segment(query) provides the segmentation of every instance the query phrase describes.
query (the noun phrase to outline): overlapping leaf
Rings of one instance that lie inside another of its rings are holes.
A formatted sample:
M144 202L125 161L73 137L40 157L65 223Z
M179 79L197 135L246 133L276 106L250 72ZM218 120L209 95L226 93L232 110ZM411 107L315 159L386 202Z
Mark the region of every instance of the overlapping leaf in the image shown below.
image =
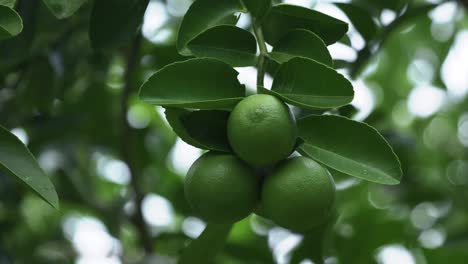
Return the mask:
M272 58L280 63L284 63L294 57L303 57L313 59L326 65L333 67L333 61L329 52L324 42L314 33L310 31L301 29L296 29L287 33L282 39L278 41L270 55Z
M7 6L0 5L0 40L9 38L17 35L22 32L23 26L22 20L21 18L16 11L15 11L11 8Z
M399 184L402 174L400 163L397 157L390 146L380 134L373 128L364 123L357 122L343 117L328 115L312 115L301 119L297 123L300 137L305 141L299 148L301 154L308 156L320 162L329 167L352 176L373 182L392 185Z
M265 38L268 43L274 46L290 31L294 29L305 29L313 32L319 36L327 45L332 44L341 39L348 29L348 25L344 22L332 17L314 10L298 6L283 4L272 7L266 16L263 26Z
M19 139L4 128L0 126L0 170L1 172L18 178L32 189L44 200L58 210L59 204L58 197L54 187L50 180L44 173L33 156L30 152Z
M227 64L216 59L204 58L199 58L175 63L168 65L157 72L146 81L141 88L140 94L140 98L147 103L169 107L180 107L204 109L228 109L232 107L245 96L245 87L239 83L237 78L238 72Z
M229 152L230 148L227 136L227 123L230 112L219 110L208 110L192 111L176 108L167 108L165 112L168 121L176 134L187 143L202 149Z
M177 48L181 54L188 56L193 54L187 46L191 40L195 39L200 34L210 28L222 24L226 24L226 18L232 17L233 14L242 10L243 8L239 0L219 0L215 1L209 0L197 0L192 4L184 17L179 30L177 42Z
M275 76L271 91L263 88L263 92L274 94L290 104L310 109L325 108L332 108L346 105L352 101L354 93L351 83L345 77L338 73L333 69L325 65L310 59L296 57L282 64Z
M247 66L254 65L256 60L256 53L257 45L254 36L249 32L243 29L234 26L226 25L220 25L209 29L203 32L189 42L187 46L191 53L199 57L208 57L217 58L226 62L233 66Z

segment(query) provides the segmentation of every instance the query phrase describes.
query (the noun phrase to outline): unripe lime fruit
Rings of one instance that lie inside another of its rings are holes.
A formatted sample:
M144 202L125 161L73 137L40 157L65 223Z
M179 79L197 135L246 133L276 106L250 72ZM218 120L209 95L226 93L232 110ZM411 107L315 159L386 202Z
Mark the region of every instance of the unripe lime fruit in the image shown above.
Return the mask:
M258 202L259 196L260 182L254 170L245 163L233 155L222 153L208 152L196 160L189 170L185 182L185 196L195 213L208 222L217 223L231 223L242 219L249 215Z
M286 160L279 164L276 170L271 175L267 176L263 184L260 205L260 207L265 215L279 225L294 231L306 231L325 222L331 214L335 198L335 185L333 179L326 169L312 159L304 157L295 157Z
M271 95L262 94L258 94L247 97L238 103L230 115L227 126L229 142L235 153L242 159L252 165L260 166L273 164L289 156L292 151L296 141L297 135L297 130L295 120L288 107L279 99Z

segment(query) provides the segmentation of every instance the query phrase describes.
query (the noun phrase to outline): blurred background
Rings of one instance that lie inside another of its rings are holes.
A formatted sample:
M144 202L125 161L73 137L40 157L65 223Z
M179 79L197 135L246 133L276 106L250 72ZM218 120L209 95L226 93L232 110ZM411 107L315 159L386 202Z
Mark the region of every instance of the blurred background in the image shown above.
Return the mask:
M54 183L60 198L61 210L57 212L15 179L0 173L0 263L68 263L91 264L146 263L174 263L181 249L201 233L206 223L192 215L183 195L183 181L188 168L202 152L177 138L165 119L163 109L145 104L138 100L138 88L150 75L167 64L188 58L178 55L175 45L178 27L191 0L150 0L140 32L127 46L110 53L97 53L90 47L88 32L92 1L85 3L74 16L58 21L39 0L20 0L15 7L24 20L24 31L17 37L0 42L0 124L9 129L31 150ZM350 23L348 37L328 47L339 71L353 79L356 96L347 115L375 126L392 145L402 162L404 174L401 185L383 186L332 172L336 182L338 218L327 238L328 242L326 263L381 263L385 264L466 263L468 256L468 22L463 2L430 0L355 0L371 14L378 27L378 37L367 42L356 30L347 16L329 1L287 0L286 3L310 7ZM219 263L288 263L303 241L303 237L276 226L267 220L253 215L234 226L224 250L218 258ZM240 80L253 92L257 72L254 67L237 68ZM246 29L251 23L248 15L242 14L237 25ZM299 260L300 264L311 264L313 260ZM266 85L271 84L271 77L267 76Z

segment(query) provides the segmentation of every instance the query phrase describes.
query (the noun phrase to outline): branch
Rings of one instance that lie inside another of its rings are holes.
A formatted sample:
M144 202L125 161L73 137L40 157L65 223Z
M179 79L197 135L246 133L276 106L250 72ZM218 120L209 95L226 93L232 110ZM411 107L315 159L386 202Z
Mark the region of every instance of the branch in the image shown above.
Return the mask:
M408 20L423 14L425 14L434 8L438 6L437 4L429 4L411 8L410 6L407 12L398 17L384 29L377 40L368 42L364 48L359 51L357 60L353 64L350 70L350 75L352 79L355 79L362 71L372 57L377 54L381 50L385 43L393 32L401 25L408 21Z
M138 63L140 46L142 41L142 36L140 32L134 40L130 48L127 58L126 67L124 75L124 80L125 84L123 90L121 98L120 135L121 156L124 162L128 165L130 173L130 184L135 196L135 206L136 210L132 221L138 231L141 244L147 254L151 254L153 251L153 245L152 240L148 231L148 228L144 220L141 206L144 195L140 187L139 177L139 173L131 154L132 138L132 130L127 121L128 103L130 95L134 92L135 88L133 84L134 71Z

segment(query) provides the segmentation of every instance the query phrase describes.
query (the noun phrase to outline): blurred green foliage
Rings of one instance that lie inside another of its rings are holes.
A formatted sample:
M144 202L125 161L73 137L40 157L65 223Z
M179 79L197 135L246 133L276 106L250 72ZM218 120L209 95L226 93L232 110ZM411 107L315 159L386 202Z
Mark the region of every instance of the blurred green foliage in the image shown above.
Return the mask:
M167 21L154 34L162 39L136 36L110 53L92 50L89 36L90 20L93 1L86 2L74 15L58 21L43 2L32 0L5 1L13 5L23 19L24 31L16 37L0 41L0 124L9 129L19 128L27 134L29 148L53 181L60 198L61 210L57 212L13 178L0 173L0 263L115 263L96 260L92 262L75 262L81 258L76 235L71 234L73 219L99 219L116 242L109 253L124 263L172 263L192 237L196 225L183 195L183 175L175 168L171 154L177 138L159 111L137 99L138 88L150 74L170 63L186 59L177 53L175 36L183 14L173 8L183 6L184 1L150 1L166 11ZM468 258L468 115L468 99L466 95L448 99L439 111L426 117L418 117L408 110L408 97L417 85L411 70L418 59L429 63L433 74L426 82L449 95L441 69L458 34L468 28L468 21L462 3L438 3L438 5L455 5L456 11L444 24L438 24L428 13L428 8L416 12L417 8L427 4L423 1L382 1L356 0L352 2L365 9L377 23L377 33L358 53L358 60L343 63L345 71L358 73L355 77L369 88L376 100L372 112L363 120L381 131L400 157L404 172L401 184L394 186L383 186L359 180L331 171L339 188L335 224L326 229L326 235L309 234L287 256L297 263L306 258L314 259L314 247L325 247L327 263L396 263L380 261L382 249L390 245L404 247L417 263L465 263ZM235 225L217 263L282 263L286 234L266 220L256 216L251 216ZM154 252L146 255L141 240L142 227L134 206L142 197L135 193L135 187L143 194L156 194L170 202L174 216L168 225L148 224L147 234ZM124 160L128 169L140 179L136 182L110 180L101 167ZM382 22L386 14L406 14L403 21L385 26ZM127 134L123 132L122 119L130 124ZM429 70L423 67L419 74L426 76ZM122 156L122 144L127 146L124 151L127 157ZM128 105L128 111L122 112L122 105ZM323 236L326 240L314 241Z

